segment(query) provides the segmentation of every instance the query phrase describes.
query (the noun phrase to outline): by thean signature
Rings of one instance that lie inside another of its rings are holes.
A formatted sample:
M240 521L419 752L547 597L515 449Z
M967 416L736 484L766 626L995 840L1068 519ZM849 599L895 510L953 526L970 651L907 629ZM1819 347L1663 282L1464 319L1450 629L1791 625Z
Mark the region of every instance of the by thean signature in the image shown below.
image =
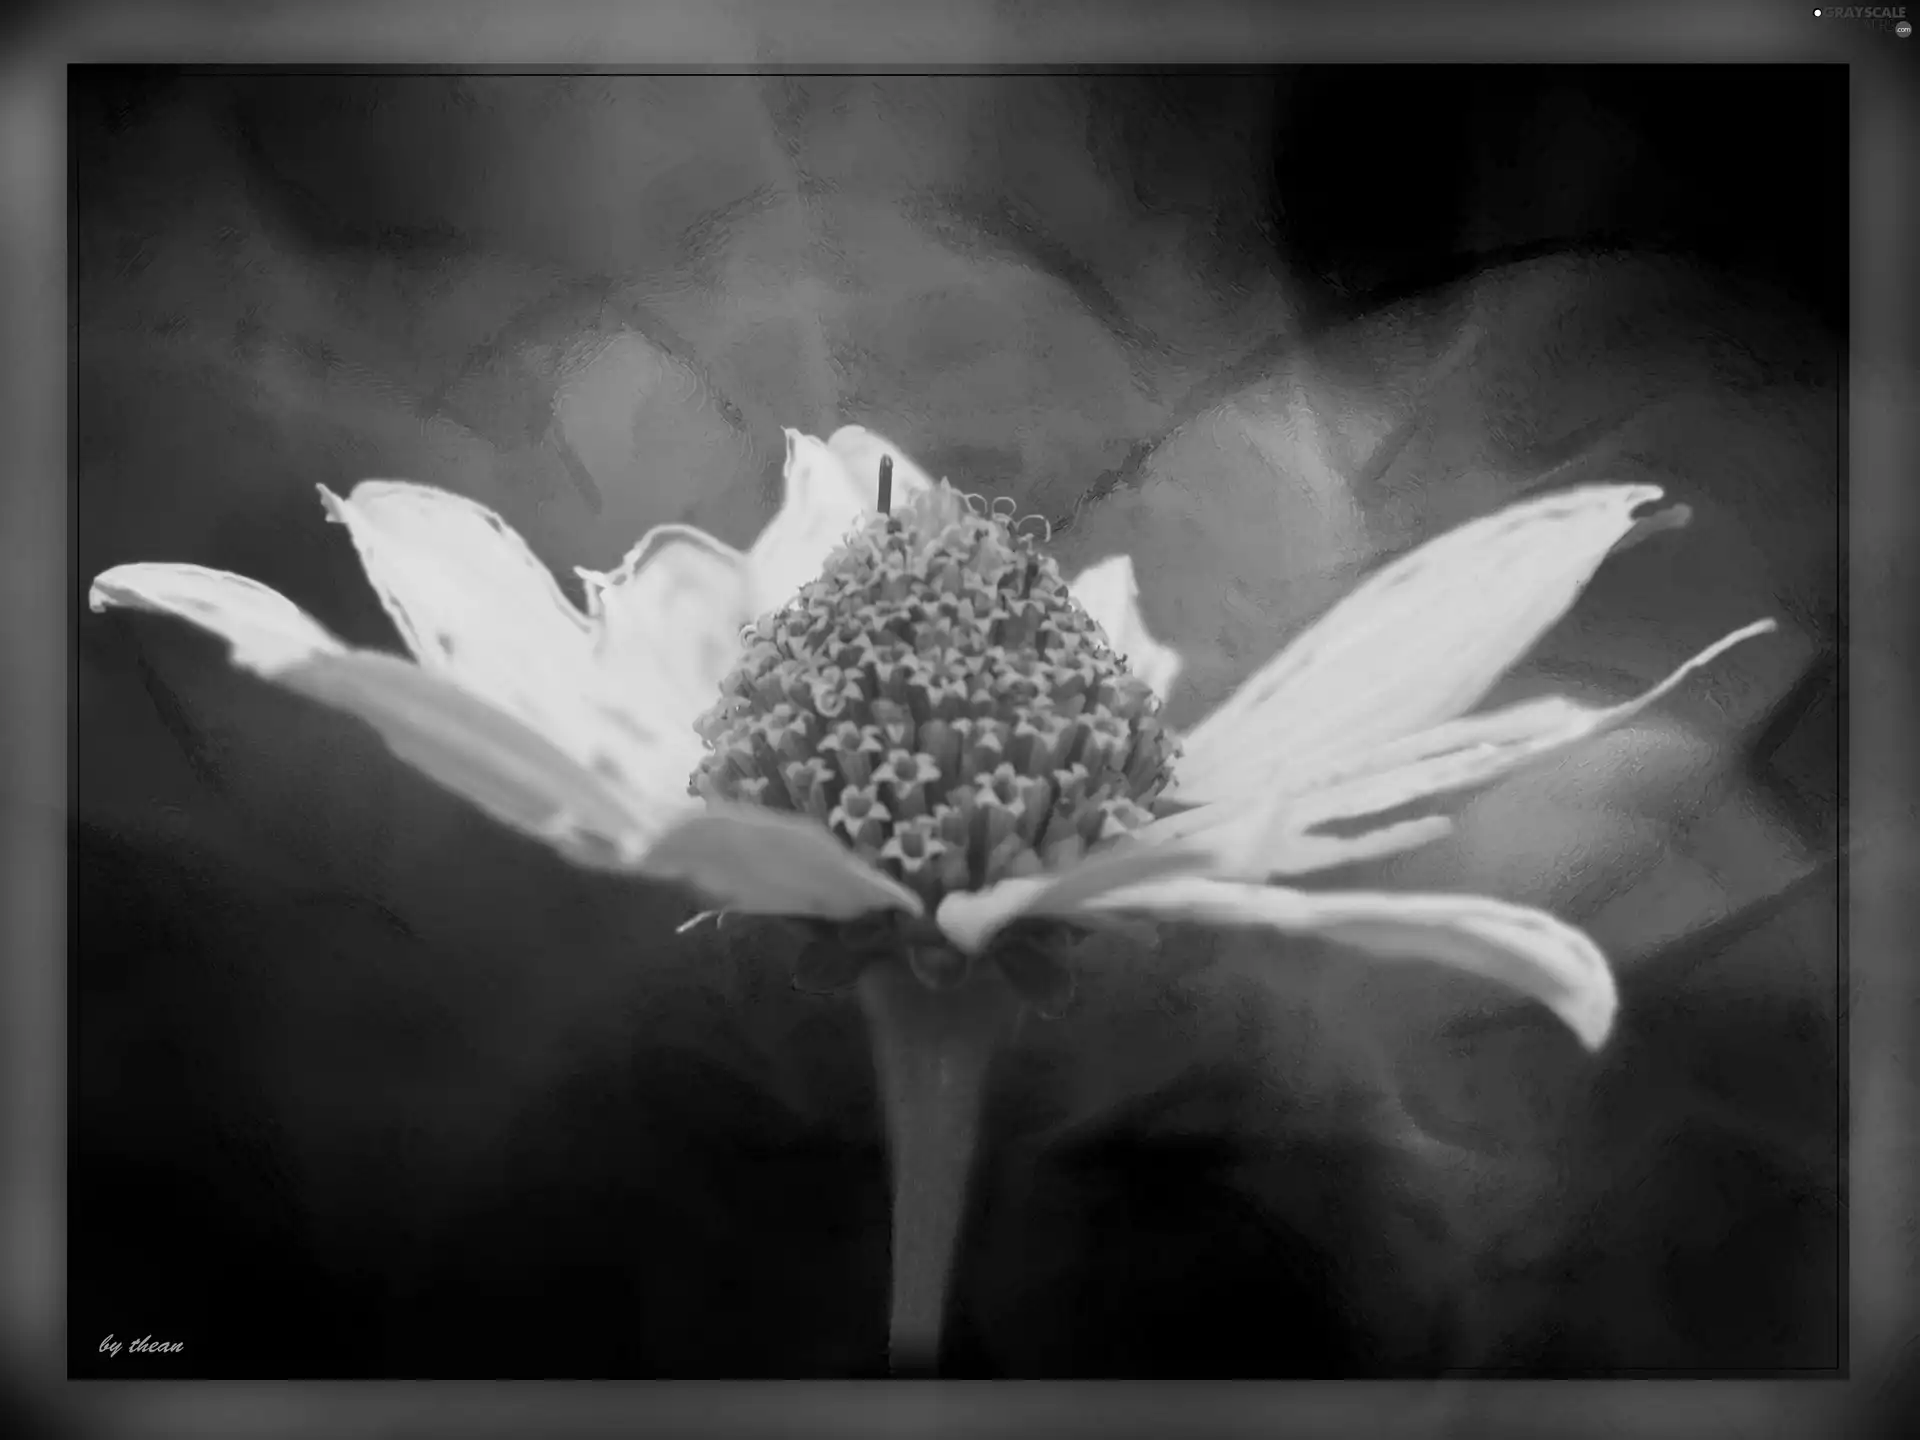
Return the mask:
M123 1343L110 1334L99 1343L99 1351L116 1358L125 1350L132 1354L157 1354L164 1353L177 1354L183 1351L185 1342L177 1341L154 1340L150 1335Z

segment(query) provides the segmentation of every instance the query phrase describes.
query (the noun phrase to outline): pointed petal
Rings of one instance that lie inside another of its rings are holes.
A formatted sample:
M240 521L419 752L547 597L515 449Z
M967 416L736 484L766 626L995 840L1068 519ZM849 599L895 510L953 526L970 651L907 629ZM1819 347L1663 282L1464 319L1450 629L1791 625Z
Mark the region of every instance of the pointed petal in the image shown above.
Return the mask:
M191 564L137 563L114 567L98 575L90 588L89 607L98 613L112 606L143 609L187 619L227 640L234 664L268 677L316 655L338 653L346 648L315 620L273 589L241 575Z
M1447 533L1383 568L1353 591L1253 677L1187 737L1176 783L1177 798L1195 801L1222 800L1253 786L1298 789L1314 771L1428 727L1452 720L1474 705L1564 615L1607 555L1642 525L1633 512L1663 494L1657 486L1622 485L1577 488L1531 499Z
M407 645L423 668L525 720L579 756L589 752L594 725L582 713L590 656L590 625L561 591L553 575L506 522L485 506L442 489L400 481L370 480L356 485L345 501L320 486L330 517L347 527L367 575Z
M1113 889L1187 873L1209 866L1212 858L1206 850L1172 845L1120 844L1061 873L1003 880L976 892L956 892L942 898L935 918L939 928L966 953L980 953L998 932L1023 915L1065 916L1081 909L1090 899Z
M881 458L892 459L892 494L896 504L935 489L934 479L912 460L903 449L886 438L860 425L847 425L834 432L827 443L869 513L877 509L877 488Z
M1364 770L1300 796L1282 818L1297 830L1375 815L1426 799L1484 786L1539 758L1595 737L1630 720L1678 686L1688 676L1739 643L1778 628L1769 618L1734 631L1695 655L1657 685L1627 703L1609 707L1587 707L1561 697L1547 697L1456 720L1415 734L1366 756Z
M641 859L639 869L648 876L687 883L732 911L845 920L876 910L899 909L918 916L924 909L917 895L860 859L816 823L756 807L712 805L702 813L686 815L670 827Z
M1067 582L1070 594L1104 630L1113 649L1126 657L1130 670L1165 700L1183 664L1178 653L1154 640L1139 609L1139 590L1131 557L1123 554L1098 562Z
M740 553L695 527L669 523L649 530L613 573L578 572L586 583L589 612L596 623L594 690L606 708L633 712L653 742L652 762L665 784L683 789L703 751L694 724L720 697L720 683L740 659L740 630L754 619L750 565Z
M807 583L819 575L828 557L844 542L848 534L875 506L871 478L864 491L846 471L839 457L824 442L788 428L782 507L748 552L752 576L752 607L757 615L780 609Z
M1182 877L1109 892L1087 902L1091 909L1136 911L1179 920L1268 927L1284 933L1316 934L1390 958L1431 960L1500 982L1549 1006L1589 1049L1598 1049L1607 1039L1619 1004L1614 979L1603 954L1587 935L1543 912L1482 896L1349 891L1313 894L1288 889Z
M1432 727L1363 755L1303 794L1287 793L1219 801L1163 817L1137 834L1144 841L1186 840L1216 848L1220 872L1249 880L1303 874L1398 853L1441 839L1453 827L1443 816L1431 815L1378 824L1358 834L1335 836L1318 832L1331 823L1355 824L1418 802L1487 785L1530 762L1595 737L1630 720L1733 645L1777 628L1767 619L1730 634L1693 657L1656 686L1631 701L1612 707L1585 707L1559 696L1531 701Z

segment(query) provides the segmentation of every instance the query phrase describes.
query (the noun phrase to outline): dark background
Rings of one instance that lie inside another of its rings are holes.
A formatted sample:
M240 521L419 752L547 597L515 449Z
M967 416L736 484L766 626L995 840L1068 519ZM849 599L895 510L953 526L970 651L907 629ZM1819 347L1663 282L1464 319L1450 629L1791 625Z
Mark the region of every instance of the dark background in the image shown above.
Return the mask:
M1848 196L1845 75L1837 69L1756 66L1315 67L1292 81L1274 180L1291 262L1341 294L1372 299L1434 285L1504 257L1577 244L1669 249L1737 273L1763 277L1810 303L1835 330L1844 330Z
M1143 470L1178 427L1318 335L1500 264L1589 252L1661 254L1792 336L1788 358L1830 396L1845 274L1844 73L1834 69L1434 68L1088 79L1060 106L916 104L915 80L891 81L902 151L891 162L836 128L862 81L760 81L770 168L814 226L732 269L767 200L724 200L725 145L684 115L629 213L617 178L556 150L557 192L514 203L510 186L543 167L494 157L484 102L434 104L471 148L428 145L395 95L408 84L77 69L71 81L75 205L77 725L73 878L69 1320L74 1375L864 1375L884 1363L885 1176L860 1029L846 1004L789 993L777 934L673 936L687 897L576 875L390 763L371 736L227 670L215 646L166 623L84 613L85 580L124 559L196 559L269 579L354 641L392 644L376 603L312 505L311 483L405 470L425 416L511 456L490 497L557 563L608 564L647 523L684 515L743 542L764 510L778 413L821 429L854 417L1048 509ZM1221 1376L1431 1373L1448 1365L1555 1374L1820 1368L1838 1360L1833 878L1747 897L1776 902L1631 969L1621 1039L1590 1067L1530 1013L1479 1031L1457 1085L1526 1093L1525 1119L1492 1121L1475 1097L1473 1162L1440 1164L1388 1138L1339 1038L1200 976L1214 941L1171 936L1164 980L1092 988L1079 1017L1011 1057L956 1288L948 1368L957 1375ZM803 360L761 374L743 357L778 344L661 320L681 288L750 293L784 265L920 294L1041 276L1063 354L1014 413L950 387L920 405L911 385L1002 364L997 350L842 348L805 380ZM555 393L530 355L593 329L633 329L683 364L695 418L672 437L675 473L619 493L542 435ZM1805 662L1738 731L1740 783L1815 852L1838 832L1831 773L1838 685L1831 569ZM434 273L485 290L474 254L539 277L536 315L346 352L340 337L397 335ZM1077 325L1111 336L1137 400L1108 416L1075 385ZM1833 553L1840 499L1833 464L1790 477L1811 550ZM925 251L852 238L855 194L901 214ZM1536 1202L1497 1242L1466 1223L1480 1185ZM101 1356L105 1335L185 1340L184 1357ZM1305 1046L1315 1059L1276 1078L1258 1059Z

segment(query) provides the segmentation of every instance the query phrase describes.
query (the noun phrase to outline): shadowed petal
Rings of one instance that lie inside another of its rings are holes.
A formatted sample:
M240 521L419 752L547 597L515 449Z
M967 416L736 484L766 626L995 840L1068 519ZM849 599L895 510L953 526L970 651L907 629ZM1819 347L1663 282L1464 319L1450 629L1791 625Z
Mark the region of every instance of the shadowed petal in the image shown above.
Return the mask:
M90 588L89 604L96 613L115 606L143 609L184 618L226 639L235 665L273 677L288 666L321 654L339 653L346 648L322 626L280 593L254 580L232 573L189 564L139 563L114 567L97 576Z
M648 876L685 882L730 911L848 920L875 910L900 909L917 916L924 911L920 899L909 890L860 859L815 822L749 806L716 805L678 820L641 858L639 869Z
M1540 911L1481 896L1348 891L1321 894L1198 878L1177 878L1107 892L1086 902L1089 909L1136 911L1171 919L1225 925L1261 926L1287 933L1313 933L1390 958L1430 960L1499 982L1548 1005L1589 1049L1599 1049L1609 1034L1619 1004L1614 979L1602 952L1585 934Z
M721 682L741 656L740 629L754 618L749 562L739 552L694 527L670 523L648 531L615 571L604 574L579 570L587 588L589 611L598 624L594 686L606 708L636 713L652 738L656 784L683 790L704 749L693 724L719 698Z
M505 521L485 506L442 489L400 481L370 480L357 484L345 500L320 486L330 516L347 527L367 575L411 652L425 669L525 720L579 757L592 753L599 723L583 707L591 661L590 623L564 596L552 574Z
M364 650L315 657L290 667L274 677L284 686L370 722L397 756L502 823L554 846L574 861L604 868L630 868L650 837L670 816L585 766L516 717L401 658Z
M1131 557L1121 554L1095 564L1067 582L1070 594L1104 630L1113 649L1125 656L1131 671L1150 686L1164 700L1168 696L1183 664L1177 652L1152 638L1139 608L1139 589Z
M138 564L108 570L92 586L92 607L131 606L181 616L228 641L235 664L373 725L397 756L504 824L552 845L582 864L614 865L643 848L650 825L666 818L582 764L516 716L399 656L348 649L279 593L244 577L190 565Z
M1208 867L1212 857L1206 850L1172 845L1150 846L1122 843L1061 873L1003 880L976 892L955 892L942 898L935 917L939 926L954 944L968 953L979 953L1001 929L1024 915L1064 916L1079 911L1089 899L1113 889Z
M1633 511L1663 494L1657 486L1580 487L1539 497L1454 529L1386 566L1346 596L1188 735L1173 786L1176 799L1204 802L1246 793L1249 788L1301 790L1316 772L1414 732L1452 720L1470 708L1564 615L1607 555L1642 526Z

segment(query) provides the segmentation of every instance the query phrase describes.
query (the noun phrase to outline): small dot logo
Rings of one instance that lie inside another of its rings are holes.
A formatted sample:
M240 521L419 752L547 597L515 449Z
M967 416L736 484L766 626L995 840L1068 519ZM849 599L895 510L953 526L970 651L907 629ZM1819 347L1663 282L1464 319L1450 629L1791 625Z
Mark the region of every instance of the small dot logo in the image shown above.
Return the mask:
M1912 32L1912 25L1906 20L1902 19L1894 26L1895 34L1902 39L1909 38Z

